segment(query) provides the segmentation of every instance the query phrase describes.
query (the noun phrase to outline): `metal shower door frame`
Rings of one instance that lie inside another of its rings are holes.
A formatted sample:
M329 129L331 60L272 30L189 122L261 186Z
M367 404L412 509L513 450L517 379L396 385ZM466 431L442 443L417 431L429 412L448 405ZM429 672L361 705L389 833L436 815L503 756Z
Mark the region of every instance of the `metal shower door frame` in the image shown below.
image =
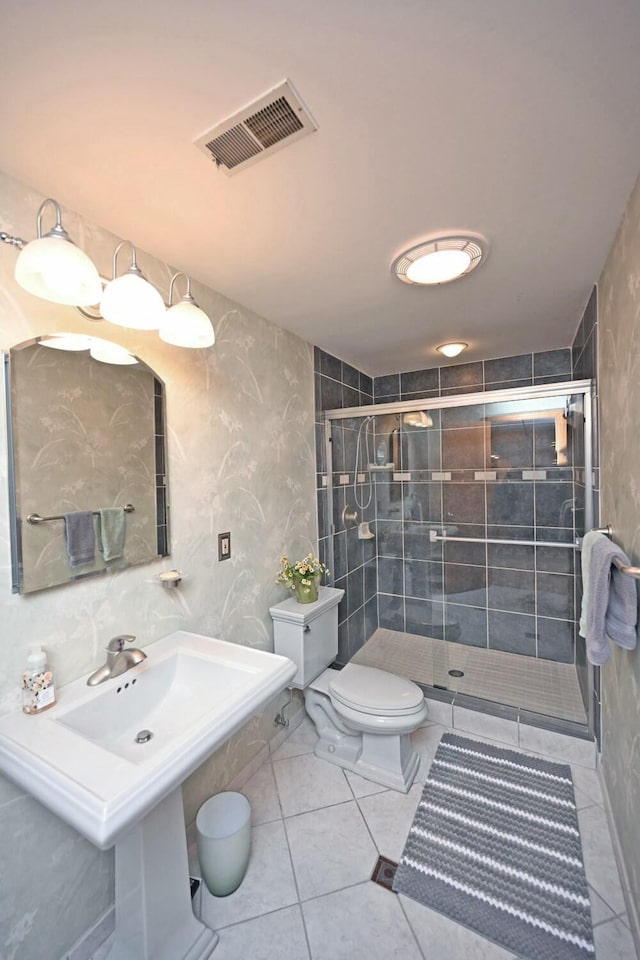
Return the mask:
M584 526L586 532L594 527L593 502L593 458L592 441L593 407L594 397L592 379L584 379L516 388L446 396L327 410L323 412L326 473L326 487L328 502L329 531L326 557L330 571L334 571L334 536L336 532L333 516L333 464L331 434L331 422L362 417L452 408L510 401L543 399L569 395L584 395L584 485L585 489ZM594 685L593 666L588 670L588 702L586 706L589 730L593 733L595 722L593 699Z

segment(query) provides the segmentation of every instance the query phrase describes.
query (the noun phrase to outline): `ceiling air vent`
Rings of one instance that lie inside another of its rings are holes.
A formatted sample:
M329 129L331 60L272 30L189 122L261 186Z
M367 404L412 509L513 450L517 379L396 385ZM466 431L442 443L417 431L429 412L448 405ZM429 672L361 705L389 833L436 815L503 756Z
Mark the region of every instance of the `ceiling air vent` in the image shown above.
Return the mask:
M230 176L265 156L316 130L317 125L289 81L285 80L259 98L197 138L194 144Z

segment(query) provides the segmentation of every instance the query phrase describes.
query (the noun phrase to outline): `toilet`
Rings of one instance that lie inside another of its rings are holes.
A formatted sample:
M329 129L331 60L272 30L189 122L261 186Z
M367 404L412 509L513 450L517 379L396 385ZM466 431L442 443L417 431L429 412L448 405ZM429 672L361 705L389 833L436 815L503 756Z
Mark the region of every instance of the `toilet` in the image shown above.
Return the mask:
M315 603L301 604L293 597L269 609L274 625L274 651L293 660L298 669L291 686L304 690L306 712L314 724L319 738L315 750L316 756L380 784L406 793L411 787L419 766L420 756L411 746L409 737L427 718L427 707L421 689L411 681L381 669L350 663L340 671L329 668L338 654L338 606L344 590L323 587Z

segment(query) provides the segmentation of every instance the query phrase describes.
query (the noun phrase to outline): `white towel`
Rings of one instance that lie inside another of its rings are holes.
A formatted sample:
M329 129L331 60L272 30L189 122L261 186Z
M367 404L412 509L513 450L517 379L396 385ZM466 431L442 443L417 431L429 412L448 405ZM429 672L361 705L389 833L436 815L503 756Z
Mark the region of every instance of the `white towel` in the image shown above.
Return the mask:
M591 553L594 542L605 535L597 531L593 530L586 533L582 541L581 556L582 582L582 599L581 612L579 624L579 635L586 638L587 609L590 587L590 567Z

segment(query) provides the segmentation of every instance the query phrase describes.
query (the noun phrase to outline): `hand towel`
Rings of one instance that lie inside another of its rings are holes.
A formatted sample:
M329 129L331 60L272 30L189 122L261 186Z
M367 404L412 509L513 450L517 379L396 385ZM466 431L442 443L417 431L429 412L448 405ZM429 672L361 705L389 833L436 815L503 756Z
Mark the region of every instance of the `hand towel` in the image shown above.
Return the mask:
M593 545L599 538L603 538L604 534L594 531L588 531L583 538L581 550L582 590L582 599L581 612L579 624L579 635L586 638L586 626L588 601L590 590L590 564L591 552Z
M105 561L109 561L121 557L124 552L125 530L125 513L123 508L100 508L99 513L99 546Z
M587 656L590 662L596 665L604 664L611 656L610 639L627 650L636 646L637 594L635 580L613 566L613 559L618 557L625 566L631 563L623 550L602 534L593 542L590 559L590 583L586 622L586 640Z
M95 557L95 539L93 515L91 511L76 511L64 515L66 543L70 564L75 566L93 561Z

